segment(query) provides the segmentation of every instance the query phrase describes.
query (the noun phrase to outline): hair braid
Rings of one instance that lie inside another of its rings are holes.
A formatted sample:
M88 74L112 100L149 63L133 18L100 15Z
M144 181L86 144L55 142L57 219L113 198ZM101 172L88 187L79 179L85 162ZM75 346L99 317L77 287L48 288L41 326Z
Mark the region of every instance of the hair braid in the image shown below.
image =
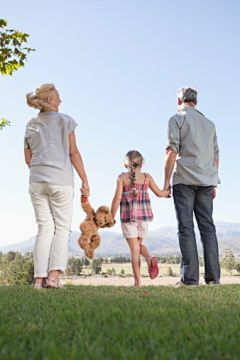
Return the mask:
M130 172L129 178L130 176L130 182L133 188L133 195L136 199L138 196L138 194L135 187L136 185L136 176L134 163L133 163L129 164L129 166L131 171Z
M136 199L138 197L138 193L135 187L136 185L136 176L135 169L140 165L143 163L143 158L141 154L137 151L136 150L132 150L127 153L125 159L125 164L130 170L130 175L129 173L130 181L131 185L133 189L133 195Z

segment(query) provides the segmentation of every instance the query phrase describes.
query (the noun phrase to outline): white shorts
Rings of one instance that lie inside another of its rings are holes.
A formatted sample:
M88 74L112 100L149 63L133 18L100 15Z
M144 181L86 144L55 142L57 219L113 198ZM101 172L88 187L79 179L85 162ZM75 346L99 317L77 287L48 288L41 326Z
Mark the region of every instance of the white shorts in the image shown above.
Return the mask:
M125 238L147 238L148 226L148 222L140 222L133 221L125 223L122 222L121 225L124 239Z

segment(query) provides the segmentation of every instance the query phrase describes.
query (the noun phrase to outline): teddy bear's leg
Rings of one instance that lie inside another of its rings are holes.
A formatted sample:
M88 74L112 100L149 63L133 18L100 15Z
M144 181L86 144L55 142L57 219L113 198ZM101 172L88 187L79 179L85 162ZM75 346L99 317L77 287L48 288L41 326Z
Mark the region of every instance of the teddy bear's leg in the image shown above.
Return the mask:
M85 221L80 225L81 235L78 241L79 246L84 250L89 249L89 240L91 236L92 230L91 232L91 227L89 226L89 222Z
M89 247L89 249L85 251L85 255L90 259L93 259L94 257L94 250L91 250Z
M90 248L91 250L95 250L100 244L100 237L97 233L96 235L92 235L92 237L90 239Z
M88 250L89 248L89 238L87 237L83 234L82 234L78 241L79 246L84 250Z
M100 236L98 235L92 235L90 239L89 247L86 251L85 249L85 254L88 258L93 259L94 257L94 251L100 244Z

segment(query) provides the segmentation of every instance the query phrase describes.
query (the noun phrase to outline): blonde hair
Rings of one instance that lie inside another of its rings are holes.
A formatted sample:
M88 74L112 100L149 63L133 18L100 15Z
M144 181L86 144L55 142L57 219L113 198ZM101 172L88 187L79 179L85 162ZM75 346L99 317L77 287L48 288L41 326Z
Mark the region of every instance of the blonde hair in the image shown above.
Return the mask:
M135 188L136 182L136 178L135 169L140 165L143 163L144 159L140 152L139 152L136 150L131 150L130 152L129 150L125 157L124 163L129 169L130 167L130 182L133 188L133 195L136 199L138 196L138 194Z
M26 95L27 100L27 104L31 107L45 111L52 111L56 110L56 108L49 104L47 101L48 98L52 98L53 94L53 91L56 90L54 84L44 84L42 85L41 85L36 89L35 94L33 92Z

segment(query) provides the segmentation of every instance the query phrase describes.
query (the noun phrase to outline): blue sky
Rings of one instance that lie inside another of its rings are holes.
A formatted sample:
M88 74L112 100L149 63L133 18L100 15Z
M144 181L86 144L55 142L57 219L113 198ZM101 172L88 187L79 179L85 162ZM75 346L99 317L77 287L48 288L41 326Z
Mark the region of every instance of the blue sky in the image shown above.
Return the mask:
M26 105L25 95L43 83L54 83L58 89L62 100L60 111L73 117L78 124L76 135L78 146L84 162L91 190L90 203L96 208L104 204L110 206L114 194L117 175L124 171L123 160L127 150L138 149L145 158L144 170L152 175L157 184L162 188L164 173L164 157L168 119L177 111L176 100L177 89L182 86L191 86L198 91L198 109L215 123L220 147L220 168L219 175L222 182L218 189L217 198L214 202L214 219L218 221L239 222L239 209L240 197L238 189L240 174L238 163L240 144L239 140L240 126L239 92L240 76L239 68L240 60L239 39L240 2L236 0L166 1L131 0L85 1L13 1L10 6L6 3L1 4L1 18L7 19L9 28L18 29L31 35L27 44L37 50L29 55L26 66L13 75L0 78L1 116L11 121L11 126L0 133L0 214L1 220L0 245L23 241L37 232L33 209L28 193L28 167L24 164L23 149L23 140L26 123L38 112ZM164 226L176 226L176 221L172 200L157 198L150 193L155 220L150 224L150 231ZM77 230L85 217L80 207L79 189L81 184L75 173L75 191L72 229ZM111 230L120 231L119 212L116 226Z

